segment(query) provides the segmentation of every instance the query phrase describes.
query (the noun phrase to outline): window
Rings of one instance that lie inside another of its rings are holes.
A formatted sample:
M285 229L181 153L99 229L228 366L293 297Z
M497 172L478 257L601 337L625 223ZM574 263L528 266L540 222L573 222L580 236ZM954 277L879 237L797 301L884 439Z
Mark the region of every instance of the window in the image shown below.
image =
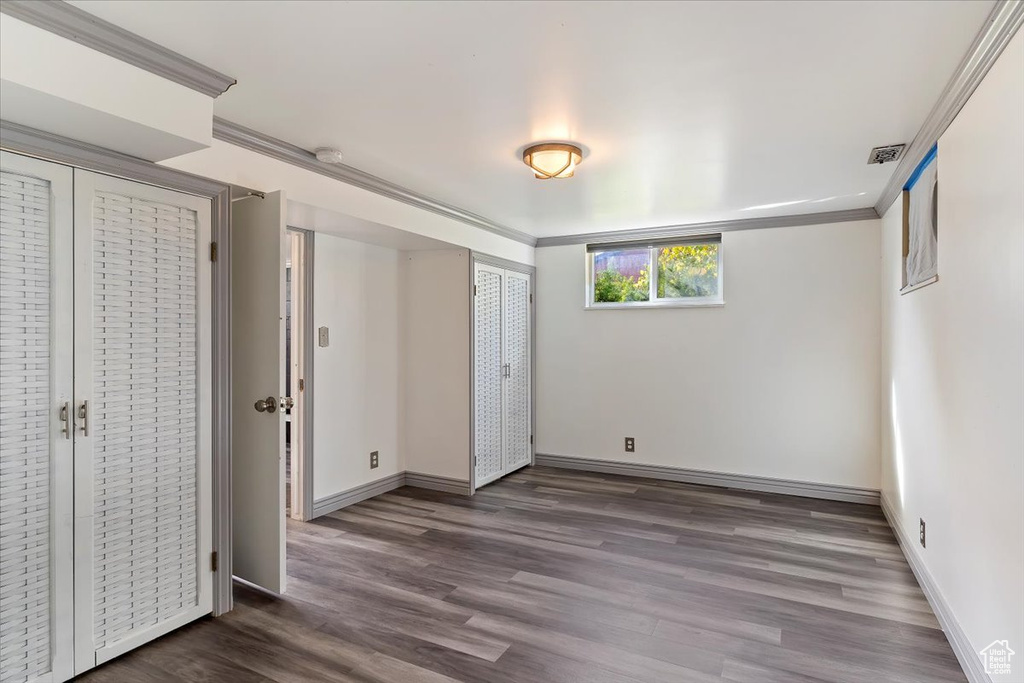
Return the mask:
M677 238L652 242L613 243L588 245L587 288L587 308L723 305L721 235L711 235L688 238Z
M937 268L937 144L929 151L911 175L903 191L903 268L901 293L905 293L938 281Z

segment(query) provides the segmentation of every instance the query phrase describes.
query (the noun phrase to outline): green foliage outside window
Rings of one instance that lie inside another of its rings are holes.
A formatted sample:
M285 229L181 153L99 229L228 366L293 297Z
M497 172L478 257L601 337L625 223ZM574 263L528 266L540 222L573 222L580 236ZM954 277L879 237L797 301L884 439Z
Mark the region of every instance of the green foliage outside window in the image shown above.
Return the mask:
M718 244L699 244L664 248L660 249L658 255L658 298L679 298L712 296L718 294Z
M596 274L594 285L594 302L616 302L649 301L649 270L645 267L635 279L611 269L607 269Z

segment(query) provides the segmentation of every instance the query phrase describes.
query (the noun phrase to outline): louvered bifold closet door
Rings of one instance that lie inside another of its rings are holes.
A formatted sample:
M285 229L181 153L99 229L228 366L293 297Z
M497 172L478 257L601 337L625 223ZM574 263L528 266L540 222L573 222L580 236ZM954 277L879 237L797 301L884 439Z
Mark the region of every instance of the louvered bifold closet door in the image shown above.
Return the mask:
M64 430L72 399L72 169L4 152L0 156L0 682L9 683L28 681L63 681L73 676L73 490L72 435Z
M208 257L211 201L106 176L75 170L75 388L80 429L76 442L75 473L75 659L78 672L90 668L211 611L210 366L210 265Z
M513 271L505 271L505 331L504 335L506 371L505 386L505 411L504 415L506 454L505 475L532 462L531 429L531 325L530 306L531 284L529 275Z
M504 270L477 263L475 267L474 364L474 397L475 401L474 424L475 485L479 487L498 478L504 473L503 386L504 380L502 328L503 324L503 310Z

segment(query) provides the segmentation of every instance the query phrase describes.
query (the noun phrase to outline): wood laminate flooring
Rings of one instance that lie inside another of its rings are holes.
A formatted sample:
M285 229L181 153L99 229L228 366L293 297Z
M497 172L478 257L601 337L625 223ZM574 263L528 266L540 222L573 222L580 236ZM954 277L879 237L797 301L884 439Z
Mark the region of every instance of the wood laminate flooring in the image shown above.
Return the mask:
M566 683L690 682L777 683L940 683L966 680L878 507L537 467L520 471L467 497L405 487L307 523L288 522L288 594L278 598L238 585L235 610L221 618L200 620L80 677L90 682L247 681Z

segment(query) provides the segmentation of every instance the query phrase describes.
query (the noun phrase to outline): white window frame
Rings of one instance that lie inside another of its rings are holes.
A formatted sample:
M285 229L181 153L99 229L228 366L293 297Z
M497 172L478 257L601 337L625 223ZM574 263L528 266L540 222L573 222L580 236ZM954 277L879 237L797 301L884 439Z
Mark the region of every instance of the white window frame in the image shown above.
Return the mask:
M587 245L585 255L585 309L590 310L650 308L672 308L721 307L725 305L724 294L723 246L720 234L661 239L654 241L601 243ZM667 298L656 297L658 285L657 252L666 247L704 244L717 243L718 275L718 295L705 297ZM649 263L651 268L649 301L611 302L594 302L594 258L596 253L629 249L636 250L646 248L649 254Z

